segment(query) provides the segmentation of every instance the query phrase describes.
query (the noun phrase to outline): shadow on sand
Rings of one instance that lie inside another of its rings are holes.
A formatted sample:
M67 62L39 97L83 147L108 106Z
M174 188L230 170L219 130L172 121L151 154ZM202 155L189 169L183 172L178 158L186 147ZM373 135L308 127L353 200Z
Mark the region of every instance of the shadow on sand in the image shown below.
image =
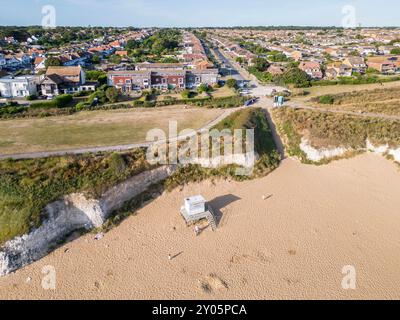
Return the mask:
M232 194L228 194L230 195L221 196L216 198L209 202L209 205L213 208L216 220L216 225L219 226L223 217L223 212L222 214L221 210L229 205L234 202L235 202L242 199Z

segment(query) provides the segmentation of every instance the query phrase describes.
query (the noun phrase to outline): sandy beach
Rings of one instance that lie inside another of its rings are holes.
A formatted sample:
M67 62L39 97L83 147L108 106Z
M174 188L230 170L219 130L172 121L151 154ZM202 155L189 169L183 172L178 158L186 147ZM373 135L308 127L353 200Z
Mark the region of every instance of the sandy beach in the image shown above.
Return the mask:
M225 181L208 181L190 185L159 197L97 241L89 234L63 246L45 258L15 273L0 279L0 299L370 299L400 299L400 167L378 155L366 154L352 159L334 162L326 166L308 166L287 158L278 169L263 179L241 183ZM178 212L184 197L202 193L222 215L217 233L207 228L196 238L192 228L186 227ZM355 266L357 273L357 290L344 290L341 285L343 277L342 268L347 265ZM56 267L56 290L44 290L41 285L43 266Z

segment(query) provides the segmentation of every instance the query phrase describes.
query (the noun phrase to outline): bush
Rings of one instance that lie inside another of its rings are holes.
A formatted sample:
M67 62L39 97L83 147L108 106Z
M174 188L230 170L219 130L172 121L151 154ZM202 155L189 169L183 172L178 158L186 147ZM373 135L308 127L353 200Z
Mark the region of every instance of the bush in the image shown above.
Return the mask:
M91 105L89 103L85 102L81 102L79 103L75 106L75 110L78 111L86 110L90 109Z
M74 92L73 97L81 97L88 96L92 93L94 92L92 91L80 91L75 93Z
M65 95L60 95L55 98L55 103L57 107L62 108L63 108L69 105L73 100L73 99L72 95L68 94L63 94Z
M53 108L57 108L57 106L55 100L51 100L49 101L45 101L32 103L30 106L30 109L44 109Z
M188 90L183 90L181 94L182 98L185 99L190 99L192 95L192 92Z
M110 87L108 88L107 88L105 93L108 100L112 103L114 103L118 101L118 97L119 95L118 90L114 87Z
M328 95L324 95L324 96L319 97L319 103L324 104L333 104L334 102L334 98L332 96Z
M237 81L235 79L231 78L226 81L226 86L230 88L235 88L235 90L238 86Z
M37 100L37 95L30 95L26 97L27 102L28 101Z
M197 92L201 94L201 93L208 92L212 89L206 84L202 84L197 88Z

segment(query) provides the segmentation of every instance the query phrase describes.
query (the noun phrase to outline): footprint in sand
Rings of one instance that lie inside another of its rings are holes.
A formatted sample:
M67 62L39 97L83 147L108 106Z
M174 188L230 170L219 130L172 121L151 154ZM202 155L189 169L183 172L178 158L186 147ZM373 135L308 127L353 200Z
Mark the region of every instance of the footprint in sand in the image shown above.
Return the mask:
M229 290L228 289L228 285L225 281L215 274L210 274L201 280L199 280L200 289L205 293L210 294L215 291Z
M246 260L252 262L260 264L267 265L271 264L271 259L261 252L259 251L257 251L255 255L241 254L243 255L236 255L232 256L230 260L230 264L239 264L242 260Z
M297 279L284 278L283 280L290 286L296 285L300 283L300 281L301 280Z

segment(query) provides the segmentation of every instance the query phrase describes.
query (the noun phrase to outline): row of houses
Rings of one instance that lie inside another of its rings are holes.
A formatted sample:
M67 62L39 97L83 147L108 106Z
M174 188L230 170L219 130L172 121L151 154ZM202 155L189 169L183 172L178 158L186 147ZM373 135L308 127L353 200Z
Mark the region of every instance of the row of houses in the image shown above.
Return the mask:
M299 68L304 71L313 79L320 79L324 78L331 79L335 79L339 77L350 77L356 73L361 75L366 73L368 69L373 69L384 75L392 75L400 72L400 55L389 55L387 56L379 56L369 57L367 60L362 57L358 57L354 56L345 58L343 61L337 61L326 64L325 76L322 71L321 64L315 61L304 61L300 62Z
M0 70L2 69L6 69L15 70L20 68L29 67L31 63L31 57L28 55L22 52L19 52L15 53L0 53Z
M195 88L202 84L213 85L218 82L219 74L218 69L185 69L182 64L179 68L177 64L165 64L157 67L148 65L136 68L138 70L112 71L108 72L107 77L109 86L114 86L124 93L128 93L132 91L152 88L160 90L179 90Z

